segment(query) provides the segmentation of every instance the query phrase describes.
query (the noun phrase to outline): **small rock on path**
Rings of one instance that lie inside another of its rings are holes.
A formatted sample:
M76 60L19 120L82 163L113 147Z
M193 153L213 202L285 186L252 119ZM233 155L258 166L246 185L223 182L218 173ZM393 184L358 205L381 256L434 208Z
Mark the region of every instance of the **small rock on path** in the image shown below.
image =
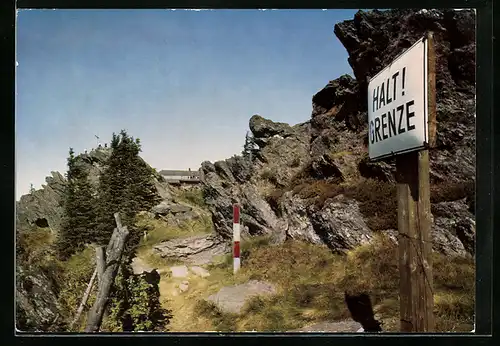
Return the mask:
M189 268L191 269L190 270L196 275L203 278L210 276L210 273L205 269L201 267L197 266L193 266Z
M173 266L169 268L172 274L172 277L177 278L183 278L188 276L188 270L187 266Z
M142 259L138 257L134 257L132 260L131 265L133 272L135 275L139 275L145 272L149 273L155 269L158 269L147 265Z
M207 300L212 302L220 309L224 312L239 314L246 301L253 296L260 295L274 294L277 292L275 286L269 283L261 281L252 280L247 283L233 286L228 286L224 287L217 293L208 297Z

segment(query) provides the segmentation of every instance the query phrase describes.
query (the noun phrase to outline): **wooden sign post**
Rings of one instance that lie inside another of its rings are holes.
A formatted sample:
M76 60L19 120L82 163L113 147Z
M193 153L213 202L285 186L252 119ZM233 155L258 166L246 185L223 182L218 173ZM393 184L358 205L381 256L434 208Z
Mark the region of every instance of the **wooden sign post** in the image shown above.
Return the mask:
M433 36L430 32L400 56L394 60L392 64L370 80L369 87L369 150L371 159L386 157L396 155L396 171L398 216L400 271L400 308L401 332L434 332L431 219L429 175L429 148L435 146L436 132L435 63L435 54L433 44Z

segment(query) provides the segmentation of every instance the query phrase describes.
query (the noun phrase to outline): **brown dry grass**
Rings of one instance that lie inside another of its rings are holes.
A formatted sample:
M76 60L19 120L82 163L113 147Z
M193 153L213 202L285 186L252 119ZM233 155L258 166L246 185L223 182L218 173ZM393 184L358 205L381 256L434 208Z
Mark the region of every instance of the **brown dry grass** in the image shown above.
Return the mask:
M289 191L303 199L320 210L328 200L342 194L346 197L354 199L360 203L360 210L366 219L367 226L374 231L378 231L397 228L397 195L396 184L372 179L361 178L353 182L343 183L332 180L318 180L302 178L294 180L293 184L285 188L277 189L267 195L266 199L274 210L279 210L279 206L283 199L284 194ZM439 183L430 185L432 203L458 200L464 198L474 198L474 182L458 182L453 183Z
M206 306L203 314L214 321L214 329L223 328L240 331L276 331L291 330L305 325L328 320L341 320L349 317L343 298L344 291L359 292L367 292L371 298L377 318L381 320L385 331L399 331L399 273L397 244L382 235L377 235L371 243L357 248L349 252L347 256L334 255L325 247L290 240L279 246L268 246L264 242L246 250L248 254L236 279L216 279L227 284L231 282L244 282L249 279L266 280L275 283L279 290L278 294L268 297L259 297L248 301L241 316L225 316L222 312L212 310ZM450 258L434 253L434 280L436 325L437 331L470 331L473 325L474 301L474 264L472 259L464 258ZM218 267L219 273L226 267L228 277L232 277L230 270L230 261ZM228 320L233 320L234 324L228 325ZM216 285L211 292L215 292Z

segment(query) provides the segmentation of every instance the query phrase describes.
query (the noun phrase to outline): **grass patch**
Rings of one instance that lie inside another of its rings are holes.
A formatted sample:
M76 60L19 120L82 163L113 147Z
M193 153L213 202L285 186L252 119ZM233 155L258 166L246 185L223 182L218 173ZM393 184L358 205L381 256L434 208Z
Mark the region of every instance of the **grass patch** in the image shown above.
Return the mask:
M160 219L152 219L145 216L141 216L138 221L138 226L144 229L148 229L147 237L146 239L142 238L139 244L139 247L150 247L157 244L171 239L187 237L198 235L207 234L213 232L213 225L210 214L203 214L196 219L187 220L180 222L176 225L172 225L165 221Z
M382 320L384 331L399 331L399 280L398 245L382 234L376 236L372 242L352 250L346 255L333 254L325 247L297 241L288 241L281 245L268 246L264 239L248 245L246 259L242 260L242 267L236 276L232 274L232 262L230 258L226 263L211 267L210 283L204 292L207 296L217 292L221 287L246 282L251 279L268 281L275 284L278 289L277 295L251 298L245 305L242 314L237 316L227 316L209 304L203 313L206 318L214 322L214 328L218 330L255 331L283 331L296 329L305 325L319 322L341 320L351 318L344 302L344 291L355 293L365 292L369 294L373 304L377 319ZM437 331L470 331L473 325L474 303L474 264L471 258L448 257L435 253L433 257L435 301L435 314ZM224 324L226 319L235 321L230 328Z
M276 169L269 168L265 168L260 174L260 177L261 179L269 182L275 186L279 186L281 185L278 180L278 173ZM299 164L300 166L300 161Z
M199 315L205 316L206 318L210 319L214 327L217 331L224 332L231 332L236 331L236 323L237 316L233 314L228 313L224 313L218 309L216 305L210 302L203 300L198 300L194 308L194 312Z
M207 206L205 202L203 193L203 189L201 188L195 187L197 188L192 188L184 190L180 190L177 195L178 199L192 205L199 207L205 210Z
M61 290L58 299L61 305L61 311L65 320L69 321L72 320L81 301L82 297L95 268L95 251L93 247L89 247L72 255L67 261L63 262L64 272L62 277ZM83 331L85 325L87 312L90 306L94 303L95 297L95 288L87 301L86 307L79 320L73 327L71 331Z
M53 259L55 253L53 244L54 246L55 236L46 228L41 228L34 226L32 229L18 232L16 240L16 251L17 261L26 264L39 264L43 262L50 261Z
M354 293L366 292L370 294L376 313L384 322L384 330L392 330L397 331L399 327L399 299L399 282L398 245L384 236L378 235L372 243L358 247L348 254L345 269L345 277L338 283L341 288ZM433 253L433 267L436 328L437 332L450 331L471 331L473 324L475 287L475 266L472 258L454 257L448 257L438 253Z

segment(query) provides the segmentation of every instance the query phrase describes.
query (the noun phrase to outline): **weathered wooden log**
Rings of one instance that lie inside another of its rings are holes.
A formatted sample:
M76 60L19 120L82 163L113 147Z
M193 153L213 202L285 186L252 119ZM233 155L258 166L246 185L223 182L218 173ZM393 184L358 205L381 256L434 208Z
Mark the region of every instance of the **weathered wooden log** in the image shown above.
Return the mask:
M114 214L117 226L112 235L106 251L107 253L106 264L99 287L95 303L89 313L85 330L85 332L98 332L102 321L104 311L109 295L111 289L119 267L122 254L129 232L126 227L122 226L119 213Z
M87 302L91 292L96 275L98 271L96 267L84 293L84 295L80 304L77 310L75 317L71 323L69 327L70 331L72 329L74 324L78 321L83 310Z
M97 273L97 277L98 285L99 285L101 284L104 271L105 271L106 263L106 253L104 247L105 246L97 246L95 250L96 250L96 257ZM107 317L107 303L104 307L103 320Z
M106 262L106 254L103 246L99 246L95 248L96 252L96 258L97 274L98 284L100 285L105 270Z

